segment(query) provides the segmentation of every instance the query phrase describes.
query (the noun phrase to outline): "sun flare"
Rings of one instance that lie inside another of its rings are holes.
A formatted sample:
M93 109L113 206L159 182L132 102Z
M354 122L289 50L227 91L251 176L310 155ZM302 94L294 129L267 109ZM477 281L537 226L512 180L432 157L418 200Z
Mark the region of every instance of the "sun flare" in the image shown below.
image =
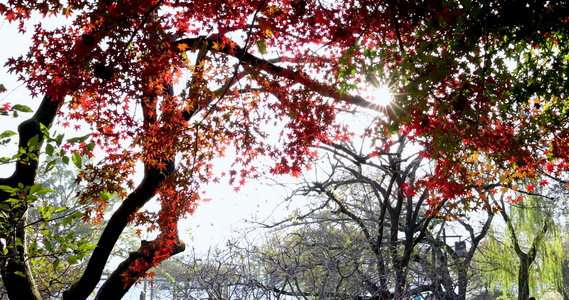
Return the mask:
M392 93L390 88L386 85L382 85L380 86L372 89L372 90L375 95L375 99L374 99L377 104L385 106L389 105L393 99L393 93Z
M382 106L388 106L393 100L393 94L389 86L385 85L381 85L377 87L367 87L369 88L365 91L366 97L368 100L374 103L378 104Z

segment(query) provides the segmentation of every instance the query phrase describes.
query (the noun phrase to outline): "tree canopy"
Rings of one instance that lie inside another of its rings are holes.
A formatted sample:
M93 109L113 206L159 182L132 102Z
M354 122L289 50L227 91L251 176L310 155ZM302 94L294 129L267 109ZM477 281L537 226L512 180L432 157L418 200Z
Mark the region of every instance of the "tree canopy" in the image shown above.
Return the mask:
M157 233L153 241L145 241L112 274L97 294L98 299L118 299L157 263L185 249L178 235L176 222L194 210L201 197L203 185L226 177L235 190L258 175L257 158L267 157L272 160L271 173L298 175L316 155L315 145L350 139L354 133L336 117L340 111L361 107L378 113L377 123L362 133L380 142L371 146L372 156L389 150L390 134L403 131L426 150L420 154L435 161L435 173L409 187L409 192L426 189L433 216L442 204L464 211L484 205L484 199L472 197L471 189L514 188L531 192L534 186L521 183L540 174L562 181L567 165L566 93L568 78L568 4L564 1L480 1L463 0L383 1L255 0L251 1L105 0L6 0L0 6L2 19L19 24L20 31L33 31L32 44L28 51L6 63L34 97L42 98L32 118L18 127L18 151L2 160L15 166L13 173L0 181L2 206L0 247L2 280L11 299L41 299L29 265L27 212L42 194L48 193L36 179L41 154L56 155L81 167L77 180L86 186L78 194L86 222L100 223L110 196L119 197L121 205L109 219L80 279L65 292L64 299L85 299L94 290L112 249L128 222ZM394 103L385 107L358 95L366 85L388 85L395 93ZM50 128L56 122L63 127L88 129L89 136L64 140ZM212 160L224 155L229 148L237 157L230 169L217 173ZM25 109L18 103L2 103L1 113ZM162 207L158 212L145 211L142 206L154 200ZM91 164L80 159L95 150L102 154ZM477 157L486 157L482 167ZM35 23L33 16L45 18Z

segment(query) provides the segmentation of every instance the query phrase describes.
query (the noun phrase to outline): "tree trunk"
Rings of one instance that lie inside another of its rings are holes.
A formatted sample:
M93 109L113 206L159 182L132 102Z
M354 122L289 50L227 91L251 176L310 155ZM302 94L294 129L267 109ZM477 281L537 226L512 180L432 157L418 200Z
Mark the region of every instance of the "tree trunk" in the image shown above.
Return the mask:
M88 298L91 293L95 288L100 279L105 266L113 248L118 240L122 232L127 225L130 216L131 216L154 196L159 185L174 169L174 162L170 161L167 168L170 172L156 169L145 169L145 176L135 191L128 196L117 210L113 214L102 234L81 278L66 291L63 296L63 300L76 300Z
M41 300L41 297L27 261L25 257L27 253L26 241L25 224L27 220L27 212L24 212L23 216L19 221L17 227L15 230L15 238L22 242L17 245L15 243L11 243L15 253L15 257L10 258L7 263L2 275L3 281L7 291L9 299L26 300Z
M529 269L532 263L527 255L520 255L520 264L518 272L518 300L529 300Z
M460 265L458 271L458 286L459 290L458 295L458 300L466 300L466 296L468 281L468 269L466 266L464 260Z
M3 283L7 291L9 299L28 300L42 300L28 263L26 243L27 235L26 229L27 225L27 214L28 204L24 194L14 196L7 192L0 190L0 203L14 208L6 214L7 216L0 219L0 232L7 245L0 245L4 249L8 251L7 255L0 255L1 272ZM55 98L49 96L45 96L33 117L23 122L18 126L19 138L18 146L21 154L17 159L15 170L10 177L0 179L0 185L4 185L14 189L20 188L20 184L28 188L35 184L38 171L39 150L44 139L42 127L49 128L53 122L62 102ZM36 145L29 145L29 140L37 137ZM11 198L16 198L20 199L17 203L6 201Z
M104 230L81 278L68 290L64 292L62 300L80 300L87 299L90 294L96 287L100 279L105 266L114 246L133 215L149 201L154 197L159 186L167 177L175 172L175 163L174 159L163 159L166 166L163 170L159 168L145 164L144 175L142 181L132 193L123 201L118 210L114 212ZM156 100L154 95L146 95L143 99L143 115L145 124L156 123L156 115L151 113L152 99ZM164 95L173 96L173 86L168 86L164 91ZM112 276L106 281L115 280L116 276ZM188 120L194 113L188 112ZM109 285L114 286L113 281ZM148 104L144 101L150 101ZM123 284L122 280L118 280Z
M506 223L510 233L515 252L520 260L520 265L518 271L518 300L529 300L529 276L530 268L536 257L539 247L542 243L552 221L551 215L547 215L544 222L543 228L539 230L533 240L531 247L527 253L523 251L517 238L516 232L508 215L504 209L504 206L502 202L501 209L502 207L501 213Z
M568 290L569 288L569 261L565 259L564 259L561 266L562 279L556 284L556 288L557 292L563 296L563 300L569 300L569 294Z
M160 247L157 237L157 240L150 242L143 241L138 251L130 253L128 258L123 261L112 273L97 293L96 300L120 300L136 282L133 280L125 281L124 275L136 261L143 261L145 268L137 271L134 275L135 278L142 278L147 273L150 268L151 263L155 262L158 247ZM176 234L175 242L172 246L170 257L185 250L185 245Z

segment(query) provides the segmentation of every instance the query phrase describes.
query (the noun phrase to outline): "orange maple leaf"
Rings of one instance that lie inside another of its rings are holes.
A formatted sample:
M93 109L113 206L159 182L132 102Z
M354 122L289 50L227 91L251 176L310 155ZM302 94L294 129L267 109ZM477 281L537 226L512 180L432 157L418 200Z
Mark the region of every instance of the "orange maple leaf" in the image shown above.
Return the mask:
M157 163L157 166L160 171L166 171L166 163L162 161L161 161Z
M187 44L183 43L178 45L178 49L182 52L185 52L188 48L189 46Z

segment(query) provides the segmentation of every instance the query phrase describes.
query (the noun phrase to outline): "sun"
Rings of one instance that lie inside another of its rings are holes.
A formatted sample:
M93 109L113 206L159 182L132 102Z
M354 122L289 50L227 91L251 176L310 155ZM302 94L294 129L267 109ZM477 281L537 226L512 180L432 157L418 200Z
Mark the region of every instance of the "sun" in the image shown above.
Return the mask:
M360 92L362 92L361 96L365 98L369 101L382 106L386 106L390 105L394 98L393 94L389 86L384 84L377 86L371 86L373 85L368 86Z
M378 104L383 106L387 106L388 105L392 102L393 98L393 94L389 86L385 85L380 85L379 87L375 87L371 89L374 99L373 101Z

